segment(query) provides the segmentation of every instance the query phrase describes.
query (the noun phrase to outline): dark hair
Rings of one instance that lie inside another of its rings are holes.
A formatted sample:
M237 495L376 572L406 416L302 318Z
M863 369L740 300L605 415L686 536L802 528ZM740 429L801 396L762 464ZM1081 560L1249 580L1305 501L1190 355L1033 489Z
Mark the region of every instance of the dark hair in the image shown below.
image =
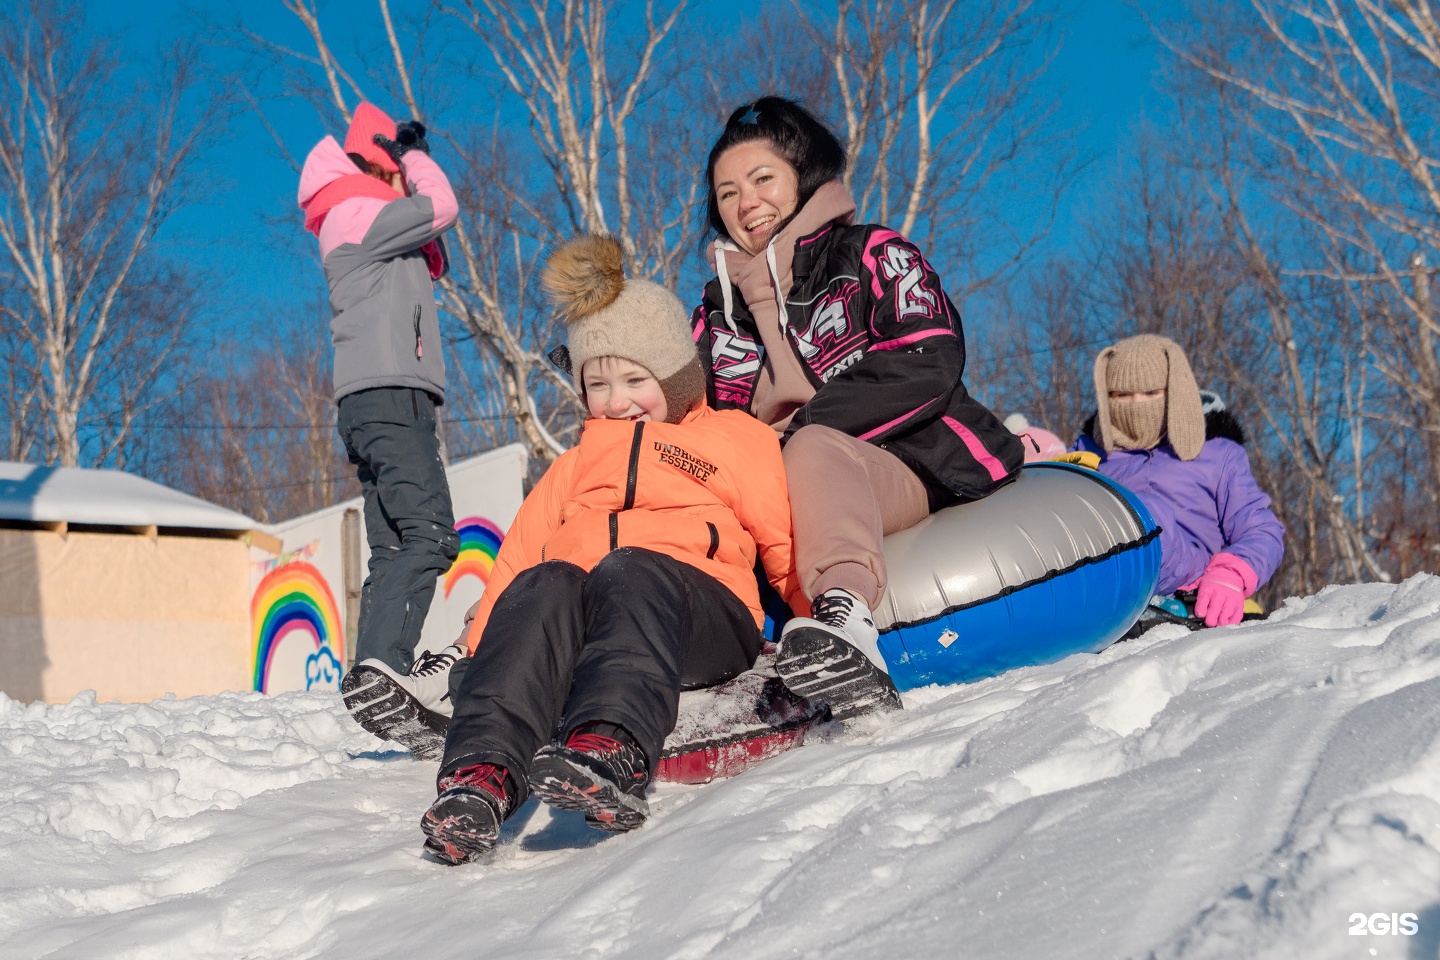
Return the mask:
M843 146L831 131L799 104L779 96L764 96L735 110L730 116L722 133L710 151L706 168L707 216L708 225L718 236L729 237L716 200L713 180L716 163L722 154L734 145L759 140L768 141L777 153L787 161L797 174L798 188L797 213L822 185L840 177L845 169L847 160Z
M392 174L376 162L368 160L360 154L351 152L346 154L361 172L389 184L391 180Z

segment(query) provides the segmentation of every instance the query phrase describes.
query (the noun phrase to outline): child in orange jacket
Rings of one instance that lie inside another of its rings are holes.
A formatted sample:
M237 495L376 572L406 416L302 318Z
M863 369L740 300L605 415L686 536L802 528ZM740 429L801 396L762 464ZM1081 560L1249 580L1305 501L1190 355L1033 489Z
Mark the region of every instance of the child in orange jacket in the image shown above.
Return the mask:
M456 696L438 780L439 796L421 820L429 849L451 864L471 860L494 847L502 821L532 792L555 807L579 810L599 829L624 832L642 824L649 813L644 793L664 740L676 722L679 692L728 680L752 666L762 646L763 616L754 571L757 556L783 598L799 594L792 561L790 513L779 443L775 432L743 412L713 410L705 403L705 382L683 307L675 296L655 284L623 277L621 246L608 237L586 237L567 244L554 255L541 279L568 322L568 350L573 376L589 411L579 444L556 460L525 500L502 545L467 641L473 654Z

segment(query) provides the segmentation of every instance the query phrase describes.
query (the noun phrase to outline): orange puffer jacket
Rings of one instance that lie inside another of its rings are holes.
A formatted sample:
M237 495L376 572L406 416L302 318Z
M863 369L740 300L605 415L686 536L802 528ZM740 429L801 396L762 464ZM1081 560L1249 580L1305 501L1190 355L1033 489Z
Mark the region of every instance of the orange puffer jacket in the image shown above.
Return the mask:
M792 606L801 600L792 557L791 515L780 447L775 431L744 412L713 410L702 403L678 424L597 419L585 422L580 443L556 460L527 497L505 537L467 639L471 652L477 647L495 602L519 572L547 560L564 560L590 571L610 550L630 546L654 550L691 565L720 581L751 609L759 626L764 619L754 572L757 550L770 582Z

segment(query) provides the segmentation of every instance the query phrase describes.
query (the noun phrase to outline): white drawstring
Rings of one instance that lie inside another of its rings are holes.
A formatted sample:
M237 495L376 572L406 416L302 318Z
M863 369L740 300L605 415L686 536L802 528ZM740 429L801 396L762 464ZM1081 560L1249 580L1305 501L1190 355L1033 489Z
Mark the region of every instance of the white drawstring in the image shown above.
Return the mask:
M788 328L788 317L784 295L781 290L781 285L773 246L774 242L773 237L766 249L766 260L772 279L778 311L777 319L781 332Z
M717 275L721 285L725 321L732 331L738 335L738 329L733 317L733 297L732 286L725 260L725 249L717 239L714 246Z

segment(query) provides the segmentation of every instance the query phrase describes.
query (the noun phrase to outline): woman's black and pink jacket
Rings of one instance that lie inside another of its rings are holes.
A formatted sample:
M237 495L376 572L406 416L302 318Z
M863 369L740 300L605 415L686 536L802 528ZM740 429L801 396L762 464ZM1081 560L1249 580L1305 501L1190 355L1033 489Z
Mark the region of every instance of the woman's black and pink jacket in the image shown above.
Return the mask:
M962 380L966 355L961 318L942 288L937 274L913 244L884 226L830 224L797 241L793 264L793 285L785 304L788 340L818 392L792 418L786 437L807 424L822 424L878 445L904 460L928 485L964 499L982 498L1014 478L1024 459L1021 444L988 409L970 396ZM754 319L740 295L718 277L706 286L703 300L692 316L693 333L705 367L712 406L748 410L763 363L763 345Z

